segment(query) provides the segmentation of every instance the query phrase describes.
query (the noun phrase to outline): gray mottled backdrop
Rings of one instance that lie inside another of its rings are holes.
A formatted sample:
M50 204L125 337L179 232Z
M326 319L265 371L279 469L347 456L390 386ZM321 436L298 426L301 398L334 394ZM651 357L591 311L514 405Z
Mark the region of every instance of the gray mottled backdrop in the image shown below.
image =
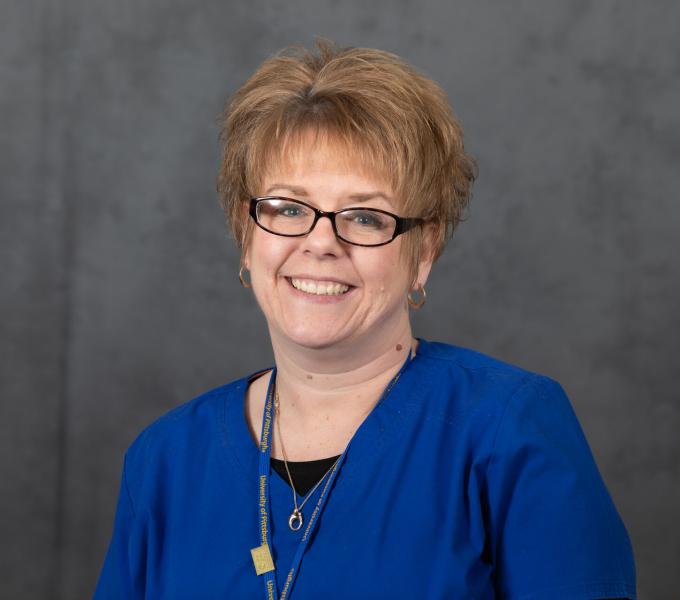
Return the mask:
M200 392L271 363L264 322L249 294L237 285L237 255L224 227L214 191L218 153L216 117L226 98L266 56L283 46L322 35L346 45L372 46L396 52L439 81L449 94L481 169L469 217L436 267L428 289L428 304L415 318L418 335L469 346L559 379L570 395L614 499L630 531L637 561L641 599L668 599L680 596L680 410L677 378L680 373L680 274L676 255L680 215L680 4L673 1L442 1L358 2L316 1L60 0L4 0L0 5L1 360L0 597L72 600L91 596L110 533L123 451L147 422Z

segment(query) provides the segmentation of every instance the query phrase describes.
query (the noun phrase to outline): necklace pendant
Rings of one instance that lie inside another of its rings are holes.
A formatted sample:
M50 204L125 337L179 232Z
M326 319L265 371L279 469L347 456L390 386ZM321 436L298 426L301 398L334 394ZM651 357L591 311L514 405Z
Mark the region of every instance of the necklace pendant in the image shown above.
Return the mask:
M303 516L299 509L296 507L289 517L288 524L290 529L295 532L300 530L303 524Z

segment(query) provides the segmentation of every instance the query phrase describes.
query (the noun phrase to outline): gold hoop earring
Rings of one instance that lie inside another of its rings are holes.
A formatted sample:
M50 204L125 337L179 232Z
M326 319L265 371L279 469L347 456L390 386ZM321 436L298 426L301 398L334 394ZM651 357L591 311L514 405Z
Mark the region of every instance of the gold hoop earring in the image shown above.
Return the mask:
M418 284L418 288L409 292L407 296L408 304L411 308L417 310L421 308L425 304L426 298L426 292L424 287L422 284ZM413 299L412 295L415 290L421 297L417 300Z
M248 270L245 265L241 265L238 275L240 283L241 283L242 287L247 288L245 289L251 288L251 283L244 278L244 272Z

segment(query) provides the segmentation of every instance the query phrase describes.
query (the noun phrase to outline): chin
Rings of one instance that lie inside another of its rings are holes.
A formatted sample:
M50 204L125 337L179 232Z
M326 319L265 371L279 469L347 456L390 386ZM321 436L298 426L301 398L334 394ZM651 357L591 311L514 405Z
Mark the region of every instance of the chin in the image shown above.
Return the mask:
M347 340L348 336L339 332L323 331L316 329L312 331L308 330L307 327L302 327L297 330L283 330L280 332L282 338L300 346L310 349L326 349L342 343Z
M291 337L289 339L298 345L310 349L315 349L320 350L330 348L342 342L345 339L331 336L308 335L308 336Z

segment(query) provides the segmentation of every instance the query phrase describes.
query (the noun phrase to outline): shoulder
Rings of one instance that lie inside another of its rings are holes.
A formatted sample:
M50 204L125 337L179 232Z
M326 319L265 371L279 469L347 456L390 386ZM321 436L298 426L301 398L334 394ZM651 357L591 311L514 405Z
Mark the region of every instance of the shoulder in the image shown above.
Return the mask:
M477 404L481 402L487 405L492 404L502 411L512 399L517 397L524 398L529 397L546 401L555 400L561 402L566 398L564 391L559 383L550 377L504 361L483 353L467 348L443 343L420 340L417 355L423 362L424 369L441 388L448 388L450 392L467 403Z
M165 413L142 430L127 450L125 457L125 472L131 486L138 488L146 474L155 469L166 468L187 455L196 455L209 440L219 439L223 434L222 428L228 404L239 401L248 382L247 377L205 392Z
M420 339L417 351L417 356L422 357L428 360L468 371L479 371L491 376L500 375L521 378L536 374L526 369L472 349L450 344Z

